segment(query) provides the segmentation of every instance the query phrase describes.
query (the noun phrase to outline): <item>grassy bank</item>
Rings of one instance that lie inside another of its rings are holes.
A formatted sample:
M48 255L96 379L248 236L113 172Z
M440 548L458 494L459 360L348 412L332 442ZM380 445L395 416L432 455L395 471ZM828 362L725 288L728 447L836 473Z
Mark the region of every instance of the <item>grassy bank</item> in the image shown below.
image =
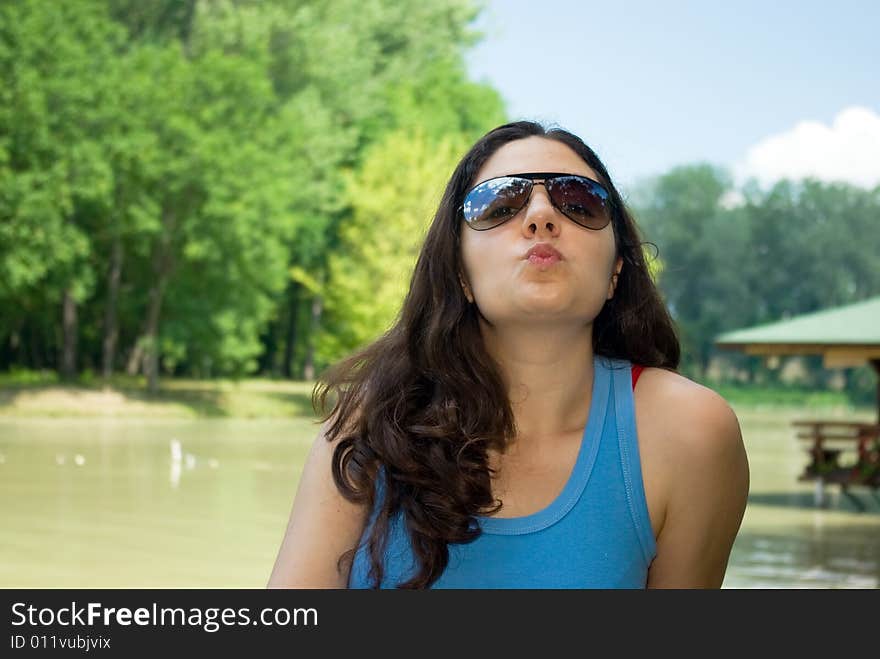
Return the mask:
M312 382L263 379L225 380L163 379L159 391L154 394L147 391L143 378L114 377L108 382L86 378L73 383L61 383L51 372L40 376L36 374L0 377L0 416L29 417L120 417L209 418L218 417L241 418L287 418L313 415L311 403Z
M238 418L287 418L313 415L311 404L312 381L293 381L258 378L238 380L204 380L163 378L159 392L154 394L148 393L143 377L116 376L106 383L87 374L74 383L61 383L54 372L20 372L0 375L0 416L31 417L73 416L81 417L120 416L130 417L201 418L221 417ZM814 391L791 387L749 387L711 383L710 387L717 391L735 408L783 410L796 409L802 414L807 410L873 416L871 406L854 406L845 393L837 391Z

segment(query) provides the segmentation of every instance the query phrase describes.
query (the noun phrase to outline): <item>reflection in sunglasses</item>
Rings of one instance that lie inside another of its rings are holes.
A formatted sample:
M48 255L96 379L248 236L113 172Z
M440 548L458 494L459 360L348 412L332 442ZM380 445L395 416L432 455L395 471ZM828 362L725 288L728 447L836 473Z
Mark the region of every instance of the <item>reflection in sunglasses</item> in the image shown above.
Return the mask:
M607 203L609 195L606 189L598 182L581 175L555 173L529 173L497 177L481 182L468 192L461 208L467 225L477 230L486 230L498 226L515 215L527 205L534 185L544 185L553 206L567 217L579 225L592 230L601 230L611 221Z

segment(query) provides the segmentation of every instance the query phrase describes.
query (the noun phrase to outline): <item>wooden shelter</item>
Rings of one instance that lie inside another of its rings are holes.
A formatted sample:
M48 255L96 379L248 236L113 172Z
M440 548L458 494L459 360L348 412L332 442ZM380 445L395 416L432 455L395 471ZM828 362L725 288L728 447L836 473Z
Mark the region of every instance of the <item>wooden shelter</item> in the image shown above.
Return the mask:
M737 349L753 355L822 355L825 368L853 367L869 363L877 373L877 423L833 420L807 420L795 422L798 439L811 441L807 451L811 459L799 480L816 480L816 503L824 503L824 483L838 483L845 494L850 496L847 488L852 485L868 486L875 492L880 486L880 296L852 304L801 315L781 321L726 333L718 337L715 342L719 348ZM856 450L856 461L850 464L843 464L841 456L844 450L854 446Z
M869 362L878 374L877 404L878 420L880 424L880 295L860 302L801 315L777 322L729 332L718 337L715 342L719 348L737 349L753 355L799 355L818 354L822 356L825 368L837 368L859 366Z

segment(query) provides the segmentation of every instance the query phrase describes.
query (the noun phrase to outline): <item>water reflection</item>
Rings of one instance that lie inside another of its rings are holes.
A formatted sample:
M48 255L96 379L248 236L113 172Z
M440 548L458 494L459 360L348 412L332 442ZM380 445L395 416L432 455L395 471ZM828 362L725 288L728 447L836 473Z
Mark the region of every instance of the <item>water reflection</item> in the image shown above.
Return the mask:
M4 533L0 549L0 587L264 587L285 527L300 469L318 428L312 419L246 420L5 419L0 421L0 520ZM745 417L744 426L752 468L752 486L745 518L732 552L724 588L880 588L880 502L866 493L857 493L867 508L863 513L837 491L830 489L826 509L815 508L811 486L795 482L804 458L782 428L774 431Z
M262 587L266 583L289 511L299 469L317 428L311 420L259 421L185 421L97 419L0 419L0 452L6 457L0 469L0 523L5 532L0 548L0 587ZM172 448L171 439L179 441L179 451ZM261 469L264 464L274 465L273 471Z
M797 526L780 529L780 533L756 533L745 529L737 538L724 586L730 588L880 588L880 557L877 540L877 526L853 524L828 529L821 523L810 526Z

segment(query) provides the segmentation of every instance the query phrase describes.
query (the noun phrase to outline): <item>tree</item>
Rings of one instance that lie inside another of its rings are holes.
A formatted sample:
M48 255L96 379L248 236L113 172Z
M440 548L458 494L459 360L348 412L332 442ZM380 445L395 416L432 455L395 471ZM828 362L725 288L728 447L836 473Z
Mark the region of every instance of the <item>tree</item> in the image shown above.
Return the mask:
M702 376L708 366L713 349L712 340L717 332L726 325L731 317L731 302L743 293L737 278L737 263L743 247L743 227L737 216L724 211L720 200L731 187L723 172L706 164L677 167L657 179L649 190L644 192L637 212L647 238L657 244L664 266L659 277L659 285L680 331L683 345L683 365L685 371L692 370Z
M104 153L99 135L106 122L105 108L111 93L110 72L124 32L107 19L95 3L57 5L32 1L0 5L0 66L4 81L0 106L0 302L5 310L0 325L0 342L20 346L23 333L49 342L39 351L46 356L58 349L58 357L48 356L66 378L76 372L79 337L78 309L93 291L96 278L90 236L111 206L113 173ZM60 325L60 340L54 338Z
M421 245L446 181L460 154L463 144L445 140L435 142L421 134L401 131L388 135L384 141L372 147L362 166L349 180L346 191L352 205L352 216L340 227L340 247L330 256L329 279L325 288L325 325L319 349L320 358L326 362L336 360L382 333L394 321L409 287L409 282Z
M349 182L362 175L366 154L396 131L421 132L432 145L484 130L501 115L498 94L465 78L461 52L475 37L468 26L476 11L470 0L420 2L383 0L170 2L166 0L92 0L60 4L34 1L2 6L0 65L8 82L0 91L0 276L0 364L64 365L66 373L98 364L106 376L124 359L130 373L144 372L155 390L160 371L205 375L251 373L262 363L292 375L317 369L314 336L321 324L331 255L344 261L343 230L360 201L350 198Z

